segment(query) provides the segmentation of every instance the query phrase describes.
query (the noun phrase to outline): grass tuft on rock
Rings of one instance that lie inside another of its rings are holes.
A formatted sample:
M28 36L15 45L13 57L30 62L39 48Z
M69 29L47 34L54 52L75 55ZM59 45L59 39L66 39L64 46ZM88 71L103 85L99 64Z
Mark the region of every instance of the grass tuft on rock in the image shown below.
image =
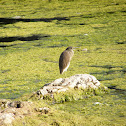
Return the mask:
M95 95L100 95L98 96L103 95L110 92L109 91L106 87L104 87L103 85L101 86L97 89L71 89L65 92L55 93L54 92L54 96L53 100L57 103L62 103L70 101L82 100L83 99L88 98Z

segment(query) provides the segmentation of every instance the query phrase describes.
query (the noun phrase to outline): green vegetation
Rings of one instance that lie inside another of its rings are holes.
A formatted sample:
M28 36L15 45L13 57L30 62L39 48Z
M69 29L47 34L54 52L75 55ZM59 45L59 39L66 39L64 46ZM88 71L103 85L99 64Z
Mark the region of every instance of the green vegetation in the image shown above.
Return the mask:
M45 84L50 82L58 78L62 78L69 77L76 74L83 74L85 73L94 75L101 83L110 88L110 94L102 94L90 97L76 101L72 101L67 98L69 102L58 104L46 104L46 101L32 101L38 106L49 106L52 112L46 115L36 114L31 116L27 116L23 119L13 124L18 126L20 121L20 126L24 125L31 126L37 125L76 126L84 125L89 126L97 125L98 126L105 125L120 126L126 125L126 72L126 39L125 35L126 27L126 9L126 4L125 0L84 0L36 0L38 1L30 0L0 0L0 74L0 99L16 99L28 100L29 94L37 90ZM61 52L68 46L79 47L74 51L75 54L72 60L68 71L62 75L59 74L58 61ZM94 102L98 102L102 104L95 105ZM81 51L85 49L88 51Z

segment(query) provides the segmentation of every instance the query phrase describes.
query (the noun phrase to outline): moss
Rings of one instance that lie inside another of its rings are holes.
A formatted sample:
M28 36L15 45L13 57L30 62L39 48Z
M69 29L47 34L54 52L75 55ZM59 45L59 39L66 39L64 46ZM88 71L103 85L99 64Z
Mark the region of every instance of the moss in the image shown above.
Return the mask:
M109 93L109 90L102 85L102 86L97 89L83 89L85 90L81 89L75 89L77 90L73 89L70 89L69 91L57 93L54 93L54 101L57 103L62 103L77 100L81 100L92 96L96 95L100 96L101 94L101 96L105 94L105 93Z
M125 30L125 0L104 0L100 1L96 0L87 0L89 1L81 0L45 0L43 1L39 0L35 1L31 0L23 0L19 1L13 0L1 0L0 3L0 34L0 98L14 99L16 98L29 101L29 93L36 91L44 85L58 78L62 78L69 77L76 74L82 74L86 73L94 75L102 84L110 88L115 86L115 89L110 89L109 94L103 93L104 89L89 91L85 94L81 91L75 93L69 92L69 95L65 94L58 96L56 100L59 102L63 101L64 104L55 104L51 106L54 110L53 113L46 116L39 115L31 117L26 117L20 121L20 125L47 125L55 124L68 126L72 125L86 125L90 126L97 125L124 125L125 115L125 92L126 88L125 83L125 64L126 60L125 55ZM75 53L68 70L65 74L59 76L58 59L61 53L66 47L71 46L79 47L74 51ZM102 105L93 106L93 102L100 102ZM39 107L44 102L40 100ZM86 48L88 51L81 51ZM76 99L83 99L82 102ZM86 95L87 99L82 98ZM18 15L19 19L13 19L17 17ZM19 125L18 121L15 125ZM72 101L70 102L64 102L65 101ZM78 106L81 109L77 109Z

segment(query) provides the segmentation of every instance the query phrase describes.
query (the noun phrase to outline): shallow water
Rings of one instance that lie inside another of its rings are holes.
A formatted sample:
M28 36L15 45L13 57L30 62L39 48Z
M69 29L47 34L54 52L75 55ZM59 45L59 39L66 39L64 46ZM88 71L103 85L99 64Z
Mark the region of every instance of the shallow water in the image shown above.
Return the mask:
M63 111L66 113L71 113L72 118L74 114L78 118L73 121L72 126L80 123L84 124L84 122L89 125L112 125L114 126L125 125L126 111L126 40L125 36L126 26L126 20L125 1L114 0L104 1L91 0L87 1L80 0L78 1L61 0L57 1L39 1L25 0L19 1L5 0L1 0L0 3L0 75L0 99L17 99L26 94L36 91L44 85L58 78L65 78L77 74L83 74L85 73L93 75L103 84L109 88L110 92L111 93L88 97L82 100L67 102L60 104L54 104L50 106L55 108L59 113ZM61 53L66 47L71 46L78 47L74 52L74 54L67 72L62 75L59 74L58 61ZM86 119L81 122L76 122L79 118ZM44 118L43 121L49 118L49 117L40 116ZM61 122L62 125L62 119L58 118ZM50 115L51 119L54 116Z
M1 65L0 74L1 74L0 81L1 87L0 85L1 93L0 98L9 98L13 99L19 97L25 93L35 91L45 84L56 79L60 77L57 65L58 63L59 56L63 49L71 45L79 48L75 52L74 58L69 68L67 76L69 76L80 73L86 73L94 75L100 81L111 89L115 88L115 92L119 93L121 91L126 90L125 85L126 72L125 59L126 52L125 27L125 15L124 2L116 3L115 4L111 3L100 3L94 2L92 7L90 2L82 2L78 5L80 9L78 7L78 12L74 11L77 9L73 1L72 3L59 2L59 6L54 3L40 3L44 8L38 8L39 4L35 3L33 8L37 9L36 15L34 9L30 11L31 5L20 1L14 2L13 1L7 2L1 1L1 7L4 9L0 11L1 15L0 22L0 61ZM65 11L66 5L69 9L69 14ZM56 6L54 11L50 6ZM5 8L8 9L6 13L4 12ZM19 11L15 6L20 7ZM65 6L61 8L60 4ZM87 52L82 50L86 48ZM27 9L24 12L24 7ZM83 11L83 6L85 8ZM62 77L67 77L63 75ZM72 8L71 3L73 6ZM60 11L61 13L57 12Z

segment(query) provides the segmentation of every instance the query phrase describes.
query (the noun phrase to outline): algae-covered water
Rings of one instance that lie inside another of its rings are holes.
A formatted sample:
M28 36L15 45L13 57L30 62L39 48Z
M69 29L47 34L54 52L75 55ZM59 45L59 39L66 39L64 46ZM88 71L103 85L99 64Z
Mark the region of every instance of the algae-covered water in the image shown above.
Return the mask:
M0 99L12 99L19 98L26 94L36 91L45 84L59 78L69 77L76 74L83 74L85 73L93 75L103 84L109 88L110 93L105 95L93 96L83 100L79 101L68 102L63 104L50 105L58 111L67 113L65 117L69 118L69 113L73 116L66 121L59 117L59 122L55 123L58 125L109 125L125 125L126 112L126 31L126 4L125 0L101 0L103 1L93 0L52 0L35 1L29 0L1 0L0 3L0 71ZM79 47L74 52L74 57L72 58L70 66L67 72L62 75L59 74L58 62L61 52L65 50L69 46ZM49 116L44 120L50 121ZM78 117L78 121L74 118ZM60 115L57 114L55 118ZM67 121L71 119L71 122Z

